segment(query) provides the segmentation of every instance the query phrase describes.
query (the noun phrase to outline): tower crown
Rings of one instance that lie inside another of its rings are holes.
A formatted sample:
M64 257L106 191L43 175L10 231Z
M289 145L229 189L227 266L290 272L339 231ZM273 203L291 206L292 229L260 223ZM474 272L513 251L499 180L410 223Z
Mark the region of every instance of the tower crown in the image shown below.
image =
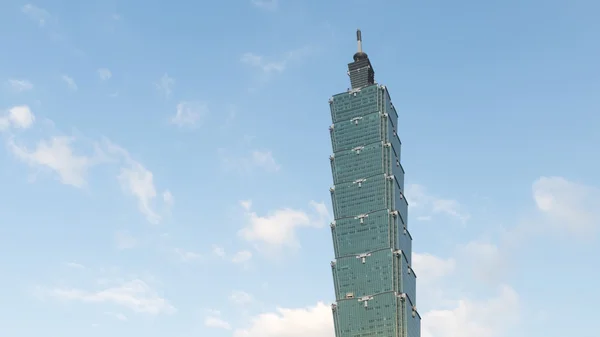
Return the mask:
M348 73L350 77L352 89L358 89L375 83L374 78L374 72L367 54L363 51L362 46L362 36L361 31L362 30L358 29L356 34L357 40L357 44L358 50L353 56L354 62L348 64Z

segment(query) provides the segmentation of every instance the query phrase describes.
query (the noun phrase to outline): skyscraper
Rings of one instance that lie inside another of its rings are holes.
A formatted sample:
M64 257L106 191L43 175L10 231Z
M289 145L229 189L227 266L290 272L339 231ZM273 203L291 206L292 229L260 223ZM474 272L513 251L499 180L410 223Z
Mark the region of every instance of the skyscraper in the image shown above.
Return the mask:
M420 318L416 306L416 276L411 267L411 249L412 239L407 228L407 202L404 196L404 171L400 163L401 142L397 134L398 116L386 87L375 82L373 68L367 54L362 51L361 31L357 30L358 51L353 57L354 61L348 65L351 87L348 91L335 95L329 100L332 120L330 128L333 154L330 158L334 185L330 188L335 219L331 224L335 255L335 259L331 264L334 282L336 301L332 306L336 337L420 337Z

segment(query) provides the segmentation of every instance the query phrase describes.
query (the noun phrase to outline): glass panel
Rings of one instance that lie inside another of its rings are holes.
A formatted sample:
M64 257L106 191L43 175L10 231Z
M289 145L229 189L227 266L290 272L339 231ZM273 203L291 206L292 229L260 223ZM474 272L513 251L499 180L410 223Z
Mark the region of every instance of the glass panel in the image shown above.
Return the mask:
M333 151L336 153L341 150L349 150L358 147L380 142L384 140L384 134L382 126L382 116L379 112L375 112L362 116L355 116L339 122L335 124L331 133Z
M401 225L400 224L399 233L399 243L398 245L399 249L403 251L407 259L409 264L412 263L412 241L410 235L408 231L404 231Z
M418 313L413 318L411 308L408 308L407 313L406 324L407 322L406 336L409 337L420 337L420 323L421 319Z
M393 219L387 209L367 214L369 215L363 219L362 225L360 220L353 217L343 218L336 221L334 239L337 243L333 246L336 248L335 257L341 257L351 255L355 255L370 251L373 251L385 248L390 248L390 223Z
M379 337L398 336L397 331L398 322L397 321L398 302L394 293L387 293L375 296L369 301L367 307L364 306L364 302L359 302L358 299L343 300L339 302L335 313L340 335L337 337Z
M388 117L387 136L386 141L390 143L391 143L392 146L395 154L399 161L401 160L401 145L399 137L395 134L394 135L395 128L390 119Z
M398 184L398 185L403 192L404 190L404 171L402 165L396 166L396 164L394 161L392 169L392 173L395 177Z
M332 162L332 171L335 185L344 182L349 182L384 173L384 159L388 157L387 154L389 150L385 151L386 155L384 157L384 149L382 143L376 143L368 145L361 149L355 150L343 150L336 153Z
M399 199L399 197L396 198L397 202L394 204L395 208L400 214L403 225L407 225L407 223L406 218L407 220L408 205L406 199L407 198L403 198Z
M380 210L392 208L391 187L395 185L395 182L389 180L383 175L370 177L360 182L349 182L336 185L332 195L334 207L334 215L336 219L347 217L353 217Z
M404 256L400 256L399 259L401 262L402 270L401 279L401 287L400 292L407 294L411 302L412 303L416 303L416 279L413 271L409 272L408 263Z
M371 253L371 256L350 256L337 259L334 268L337 279L336 296L338 300L345 299L349 294L356 298L360 298L364 296L371 296L386 292L394 291L393 286L393 269L394 259L397 259L389 248Z
M391 99L386 89L385 89L383 94L384 104L383 102L384 108L384 112L388 114L390 117L390 119L397 128L398 116L398 115L395 109L392 105Z
M364 115L382 110L378 103L378 96L379 92L377 89L377 85L373 85L361 89L360 91L354 93L346 92L334 96L331 106L332 121L336 123L340 121L349 120L355 117Z

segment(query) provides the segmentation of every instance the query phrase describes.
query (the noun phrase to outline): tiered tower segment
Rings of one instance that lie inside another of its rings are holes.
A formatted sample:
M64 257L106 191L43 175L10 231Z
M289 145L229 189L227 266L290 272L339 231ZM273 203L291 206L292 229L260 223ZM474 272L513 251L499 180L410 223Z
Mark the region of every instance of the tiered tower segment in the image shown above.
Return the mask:
M352 88L329 99L332 121L330 129L333 154L330 158L334 185L330 188L335 219L331 224L335 256L331 264L334 282L336 301L332 306L336 337L420 337L420 318L416 306L416 276L411 267L411 249L412 239L407 227L407 203L404 193L404 171L400 162L401 143L397 134L398 116L386 87L375 83L374 72L367 54L362 51L362 36L357 30L358 51L354 56L354 61L347 66Z

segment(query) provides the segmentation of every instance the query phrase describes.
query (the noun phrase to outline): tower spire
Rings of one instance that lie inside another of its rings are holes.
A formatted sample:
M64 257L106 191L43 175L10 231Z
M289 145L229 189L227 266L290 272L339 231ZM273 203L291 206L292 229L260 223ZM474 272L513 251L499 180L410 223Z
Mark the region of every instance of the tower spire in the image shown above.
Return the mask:
M363 52L362 43L362 36L360 28L359 30L358 28L356 33L357 39L357 46L358 48L357 53L355 53L353 57L354 61L357 61L368 58L367 54Z

